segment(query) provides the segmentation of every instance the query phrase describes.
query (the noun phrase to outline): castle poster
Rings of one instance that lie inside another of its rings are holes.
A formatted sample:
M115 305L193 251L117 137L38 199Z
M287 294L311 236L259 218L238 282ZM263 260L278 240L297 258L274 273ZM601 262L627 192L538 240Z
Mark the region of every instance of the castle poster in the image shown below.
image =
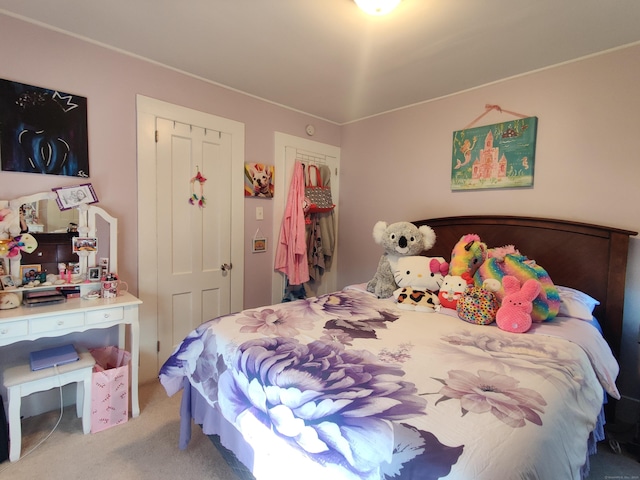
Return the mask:
M453 137L453 150L451 168L451 190L464 190L533 187L537 117L528 117L496 124L471 128L454 132Z

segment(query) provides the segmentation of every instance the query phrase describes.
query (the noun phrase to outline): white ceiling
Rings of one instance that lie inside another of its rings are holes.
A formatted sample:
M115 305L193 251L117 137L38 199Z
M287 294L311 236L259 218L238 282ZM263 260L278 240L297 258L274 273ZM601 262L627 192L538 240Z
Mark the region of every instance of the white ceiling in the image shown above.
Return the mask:
M640 0L406 0L388 17L371 17L361 12L351 0L0 0L0 12L37 22L130 53L234 89L306 113L341 124L465 90L488 83L640 41Z

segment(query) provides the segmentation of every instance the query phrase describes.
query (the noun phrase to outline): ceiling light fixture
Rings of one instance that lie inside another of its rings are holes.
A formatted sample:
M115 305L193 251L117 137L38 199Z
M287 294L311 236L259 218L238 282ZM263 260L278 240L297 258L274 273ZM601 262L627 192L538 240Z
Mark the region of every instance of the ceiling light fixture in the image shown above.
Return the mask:
M358 7L362 10L368 14L378 16L386 15L387 14L397 7L401 0L354 0Z

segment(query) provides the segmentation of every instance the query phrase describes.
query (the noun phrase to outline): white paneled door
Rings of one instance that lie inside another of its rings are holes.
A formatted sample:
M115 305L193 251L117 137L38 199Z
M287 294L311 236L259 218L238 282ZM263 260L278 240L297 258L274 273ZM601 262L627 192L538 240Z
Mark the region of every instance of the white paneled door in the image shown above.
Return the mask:
M177 344L192 330L204 321L230 312L231 244L231 200L230 196L231 176L231 139L229 134L159 118L157 122L157 160L156 181L159 193L157 198L158 228L158 320L159 358L163 361L171 354Z
M151 140L140 139L144 132L139 132L139 141L147 147L139 151L139 228L139 296L143 301L141 318L143 339L156 331L156 340L153 365L143 369L144 355L141 353L141 375L154 376L182 339L202 322L242 308L243 260L242 248L243 242L243 157L244 129L235 122L173 106L176 110L155 112L140 124L143 116L139 110L139 129L153 128Z

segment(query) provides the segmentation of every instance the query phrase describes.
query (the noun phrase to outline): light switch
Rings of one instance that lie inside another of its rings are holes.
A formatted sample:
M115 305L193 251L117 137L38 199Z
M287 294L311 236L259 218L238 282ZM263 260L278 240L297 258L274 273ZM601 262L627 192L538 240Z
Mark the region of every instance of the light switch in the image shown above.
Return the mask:
M264 216L263 207L256 207L256 220L263 220L264 218Z

